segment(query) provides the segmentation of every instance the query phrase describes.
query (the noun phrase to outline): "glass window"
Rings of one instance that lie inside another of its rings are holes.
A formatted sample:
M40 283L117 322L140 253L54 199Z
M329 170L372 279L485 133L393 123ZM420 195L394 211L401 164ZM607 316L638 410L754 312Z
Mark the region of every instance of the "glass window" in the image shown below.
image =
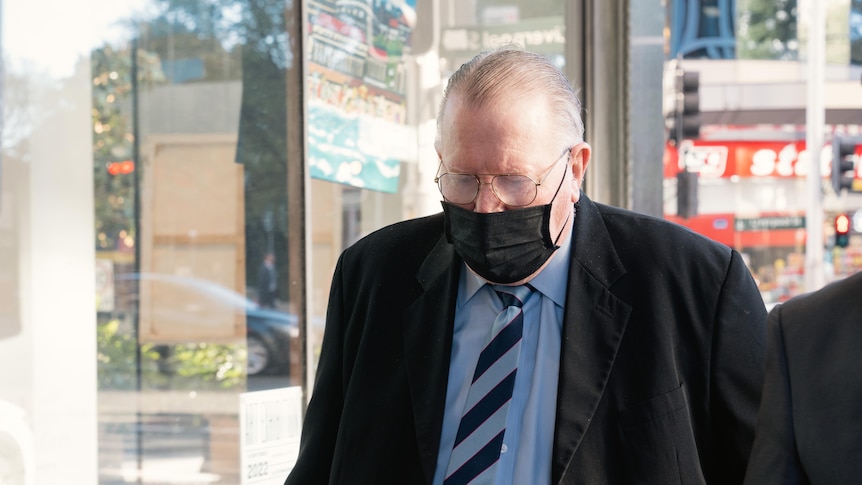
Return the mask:
M435 116L442 87L454 67L482 49L511 41L545 53L563 66L564 33L562 0L506 3L402 0L282 2L263 0L149 0L49 2L52 15L69 20L59 28L44 22L45 5L19 0L3 2L3 142L0 160L0 361L8 370L0 380L0 471L14 483L50 483L70 480L82 483L282 483L289 469L305 398L315 369L332 271L341 251L367 233L395 221L440 211L433 177L437 162L433 148Z
M447 78L458 66L482 50L513 42L543 53L564 66L564 3L560 0L548 0L536 2L452 1L427 2L406 0L370 2L361 7L355 2L307 1L307 101L306 136L311 198L310 217L309 359L308 374L313 376L320 347L332 273L342 250L369 232L394 222L440 211L440 196L433 181L439 161L433 148L437 108Z
M48 483L72 480L81 483L234 483L286 472L285 437L294 436L301 410L303 306L295 302L303 277L301 217L302 147L291 138L302 122L301 96L294 77L302 63L297 40L303 35L289 3L262 1L183 1L155 0L54 5L59 18L75 19L56 32L48 29L39 5L18 1L4 2L3 154L0 164L0 247L2 292L0 345L7 368L22 371L0 381L0 476L12 475L12 483ZM279 445L268 461L266 445Z
M844 245L837 239L833 220L839 215L855 216L862 209L857 190L835 190L832 180L838 142L848 144L857 161L846 175L862 184L860 105L847 102L850 93L858 91L859 70L855 56L859 4L833 1L797 4L794 0L771 2L739 0L734 11L730 2L670 2L668 9L671 45L665 68L666 121L671 125L698 125L689 135L676 140L669 129L664 171L665 217L733 247L744 255L769 307L810 290L806 284L806 271L815 271L824 283L861 271L858 232L851 231ZM811 75L807 38L814 6L822 11L825 48L822 107L825 119L823 147L807 148L806 116L809 109L807 83ZM807 264L807 222L822 226L824 257ZM820 200L814 199L806 179L813 169L822 181ZM699 82L685 89L676 71L699 76ZM736 52L714 48L729 39ZM694 108L685 108L678 100L692 100Z

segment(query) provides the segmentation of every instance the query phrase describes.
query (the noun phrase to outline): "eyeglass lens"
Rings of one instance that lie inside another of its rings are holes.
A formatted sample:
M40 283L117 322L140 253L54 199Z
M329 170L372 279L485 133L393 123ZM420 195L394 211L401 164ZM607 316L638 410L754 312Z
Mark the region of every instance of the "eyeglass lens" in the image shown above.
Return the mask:
M515 206L528 205L535 199L537 192L536 183L528 177L523 175L497 175L492 177L491 182L494 193L506 205ZM471 174L460 174L446 173L439 176L438 184L440 191L444 198L450 202L458 204L467 204L472 202L478 194L480 182L476 176Z
M538 187L556 164L570 151L571 147L563 151L559 158L548 169L540 182L536 182L528 176L522 175L492 175L490 183L495 194L505 205L515 207L528 205L534 201L538 192ZM474 201L482 184L478 176L472 174L444 173L437 177L438 188L445 199L451 203L460 204L468 204Z

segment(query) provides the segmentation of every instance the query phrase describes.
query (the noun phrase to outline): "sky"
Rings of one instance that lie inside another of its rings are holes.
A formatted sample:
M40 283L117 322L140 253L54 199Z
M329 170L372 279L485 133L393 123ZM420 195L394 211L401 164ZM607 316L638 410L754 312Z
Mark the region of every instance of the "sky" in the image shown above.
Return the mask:
M118 19L127 19L144 12L149 2L145 0L0 0L0 35L4 59L14 65L28 64L38 71L49 73L52 77L61 78L70 76L79 57L88 56L93 47L109 41L114 42L128 40L128 34L114 25Z

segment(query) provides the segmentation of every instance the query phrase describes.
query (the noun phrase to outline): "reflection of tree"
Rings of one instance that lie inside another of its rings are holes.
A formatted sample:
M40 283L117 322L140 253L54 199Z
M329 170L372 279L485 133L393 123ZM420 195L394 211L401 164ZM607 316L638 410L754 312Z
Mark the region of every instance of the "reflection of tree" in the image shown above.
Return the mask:
M287 105L298 100L287 100L286 71L292 61L286 53L290 52L281 40L285 37L283 17L284 6L277 2L250 0L246 5L243 30L246 45L243 54L243 80L237 161L245 165L246 177L246 256L249 263L248 281L255 282L258 263L267 250L273 250L277 254L285 254L287 199L286 193L287 175ZM276 262L282 281L286 281L285 266L277 257ZM302 105L297 104L293 109L300 110Z
M277 254L285 253L286 201L286 92L285 71L293 62L284 29L284 2L264 0L152 0L158 15L148 19L130 19L127 23L136 34L137 78L133 80L133 46L113 47L107 45L93 51L91 57L94 188L97 249L116 249L124 238L137 243L134 212L135 187L133 175L109 175L107 163L135 159L135 119L132 112L134 97L160 83L182 83L244 81L237 161L245 164L247 240L247 261L258 261L266 248L261 242L273 240ZM170 346L169 360L159 356L152 344L139 346L135 338L125 335L115 321L99 327L100 386L127 387L142 383L134 374L136 367L150 386L165 384L157 366L170 364L170 385L179 387L207 385L220 388L230 388L241 383L242 370L236 364L246 358L233 346L199 343ZM272 214L271 232L264 230L264 214ZM280 260L280 280L288 281L286 264ZM252 279L256 276L257 264L248 264ZM132 361L136 351L140 351L137 361Z
M739 18L737 40L737 52L739 58L751 59L795 60L798 55L797 16L797 0L738 0Z
M96 249L111 250L133 245L135 236L134 203L135 191L133 174L123 174L111 175L108 171L108 164L127 160L135 161L133 128L130 110L132 90L136 88L132 80L132 52L129 46L119 49L109 46L93 50L91 55L93 146L94 168L95 239ZM157 59L151 54L138 50L138 85L150 85L162 79Z
M218 81L238 79L240 75L239 49L233 22L226 17L228 6L234 4L234 0L224 1L205 2L197 0L158 0L160 15L140 25L142 46L157 55L165 68L167 77L175 82L198 81ZM200 61L200 71L190 78L177 79L176 71L183 61Z
M140 350L140 363L135 360L137 341L122 331L121 321L114 319L97 325L97 341L98 387L103 390L136 389L138 368L148 387L157 388L173 387L177 389L192 388L197 390L210 389L235 389L242 385L244 372L241 364L247 358L243 349L238 349L234 346L222 344L177 344L171 348L170 356L166 362L154 344L142 344Z
M267 249L275 249L276 254L284 254L286 237L286 140L287 128L286 109L302 109L298 98L296 106L287 106L294 101L286 98L286 70L292 66L293 60L284 22L285 10L292 7L293 0L154 0L158 15L141 26L141 47L156 54L173 82L184 82L242 80L242 97L236 158L245 168L246 256L249 270L248 281L254 283L258 263ZM174 68L191 65L202 67L192 74L175 72ZM286 268L278 261L279 271L286 281Z
M23 65L19 66L13 65L9 59L3 59L4 68L2 114L3 118L0 122L0 145L3 151L2 155L6 160L29 161L29 155L26 144L34 127L39 125L50 114L37 111L31 104L32 99L38 97L39 93L53 89L46 80L51 79L49 75L32 71L32 66Z

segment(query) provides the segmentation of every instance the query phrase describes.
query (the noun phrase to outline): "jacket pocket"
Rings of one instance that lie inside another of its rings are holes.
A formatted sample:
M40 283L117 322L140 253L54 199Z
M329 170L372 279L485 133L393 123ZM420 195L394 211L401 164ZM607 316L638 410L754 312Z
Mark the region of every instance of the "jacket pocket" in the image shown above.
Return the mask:
M674 390L627 407L620 412L621 441L633 484L675 485L705 484L695 440L684 384Z

